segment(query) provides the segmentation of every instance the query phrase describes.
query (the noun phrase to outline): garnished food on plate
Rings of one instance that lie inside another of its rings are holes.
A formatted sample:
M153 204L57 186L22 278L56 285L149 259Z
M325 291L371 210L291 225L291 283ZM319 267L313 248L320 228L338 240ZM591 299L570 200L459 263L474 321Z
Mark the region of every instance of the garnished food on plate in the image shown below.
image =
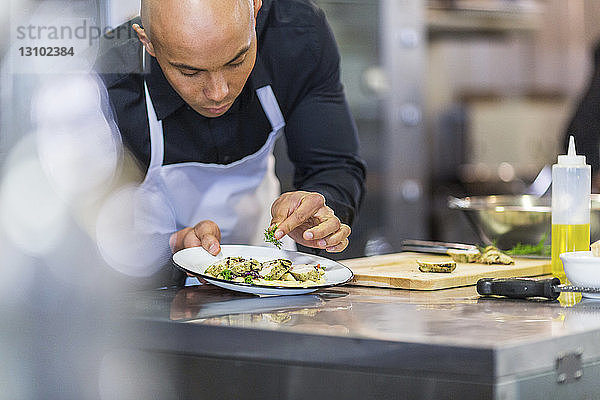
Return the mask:
M290 260L282 259L277 259L275 260L267 261L263 263L258 263L257 269L259 276L267 280L279 280L288 272L290 268L292 263Z
M228 257L218 262L211 265L205 270L204 274L216 278L236 282L242 282L257 285L280 286L306 287L323 284L325 283L325 276L324 268L317 264L300 264L292 265L292 261L285 259L277 259L260 262L252 258L248 259L241 257Z
M451 273L456 267L456 261L448 261L436 262L416 260L417 263L421 272L447 273Z

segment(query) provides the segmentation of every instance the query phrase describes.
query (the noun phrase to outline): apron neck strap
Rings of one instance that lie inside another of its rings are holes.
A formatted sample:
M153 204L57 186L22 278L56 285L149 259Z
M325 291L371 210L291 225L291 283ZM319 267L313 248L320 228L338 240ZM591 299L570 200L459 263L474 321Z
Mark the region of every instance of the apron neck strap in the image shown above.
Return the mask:
M268 71L263 62L260 54L257 54L254 69L250 77L249 82L251 86L255 91L263 109L271 125L273 131L277 131L285 125L285 121L271 86L272 82L273 82Z
M267 85L256 90L256 92L262 107L271 125L273 131L277 131L281 129L285 124L284 118L279 106L276 98L272 89L270 85Z
M162 121L158 120L149 92L148 87L144 79L144 88L149 129L150 133L150 141L151 155L149 169L162 166L164 159L164 138ZM271 85L267 84L255 90L256 94L267 117L271 125L273 134L277 134L285 125L285 121L277 100L272 89ZM143 48L142 65L145 66L146 58L146 50ZM258 69L262 70L260 65Z
M148 171L152 168L161 166L163 164L164 152L164 143L163 126L162 121L158 120L148 89L146 82L144 80L144 87L146 104L148 123L150 135L150 140L151 156Z

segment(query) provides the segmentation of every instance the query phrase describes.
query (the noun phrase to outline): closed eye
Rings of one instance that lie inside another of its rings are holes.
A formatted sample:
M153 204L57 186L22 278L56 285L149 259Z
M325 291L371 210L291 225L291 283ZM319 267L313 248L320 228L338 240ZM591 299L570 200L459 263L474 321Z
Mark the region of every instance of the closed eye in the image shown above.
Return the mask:
M199 71L189 71L179 70L180 73L185 76L193 76L197 75Z
M228 63L227 66L234 68L241 66L246 60L247 59L246 54L246 53L239 55L235 60L232 60L232 62Z

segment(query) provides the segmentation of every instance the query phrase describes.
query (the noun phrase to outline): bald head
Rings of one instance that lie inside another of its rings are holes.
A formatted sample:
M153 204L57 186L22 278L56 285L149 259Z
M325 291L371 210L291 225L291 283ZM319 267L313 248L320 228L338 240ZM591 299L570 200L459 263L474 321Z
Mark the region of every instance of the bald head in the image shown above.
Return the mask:
M261 0L142 0L141 12L143 27L133 26L149 54L155 57L169 82L185 101L200 114L211 117L219 116L227 111L242 89L254 65L256 54L256 17L261 5Z
M141 15L143 25L155 46L162 44L166 46L176 44L186 44L190 41L209 40L223 36L237 26L242 25L250 28L254 26L254 0L142 0Z

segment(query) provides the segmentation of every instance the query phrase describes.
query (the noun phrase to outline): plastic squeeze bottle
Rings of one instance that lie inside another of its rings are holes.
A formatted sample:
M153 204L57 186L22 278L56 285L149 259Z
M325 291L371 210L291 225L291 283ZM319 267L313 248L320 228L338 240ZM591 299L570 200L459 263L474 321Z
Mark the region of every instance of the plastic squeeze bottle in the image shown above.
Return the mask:
M591 166L586 164L585 156L576 154L574 137L570 135L568 153L564 155L559 155L557 164L553 165L552 172L552 273L565 284L566 278L562 262L559 257L560 253L575 251L588 251L590 244L590 204L591 182Z

